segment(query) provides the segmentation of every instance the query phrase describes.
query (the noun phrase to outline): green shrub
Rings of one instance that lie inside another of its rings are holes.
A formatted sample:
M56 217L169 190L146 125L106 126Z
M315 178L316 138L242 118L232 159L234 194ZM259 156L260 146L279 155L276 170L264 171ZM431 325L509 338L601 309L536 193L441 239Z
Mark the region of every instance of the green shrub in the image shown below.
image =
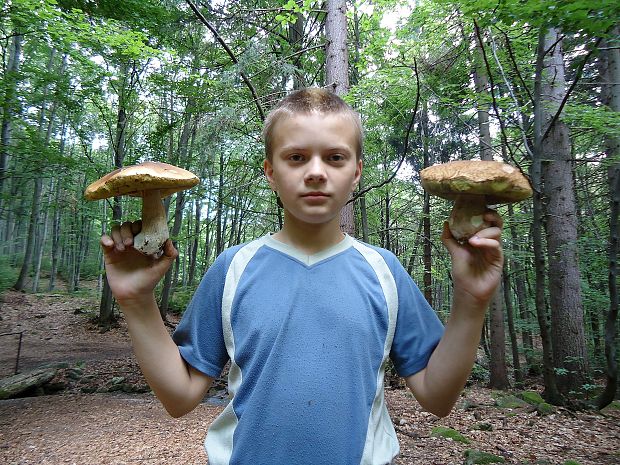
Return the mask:
M9 259L6 257L0 257L0 292L4 292L15 284L19 275L19 269L15 267L11 266Z

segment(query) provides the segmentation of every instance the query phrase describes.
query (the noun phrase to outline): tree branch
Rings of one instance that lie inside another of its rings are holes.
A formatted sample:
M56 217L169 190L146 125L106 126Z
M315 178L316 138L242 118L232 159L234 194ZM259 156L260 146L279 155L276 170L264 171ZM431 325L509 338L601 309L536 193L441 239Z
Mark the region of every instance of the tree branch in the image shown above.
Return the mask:
M557 111L554 115L547 128L541 140L545 140L548 136L552 128L555 124L559 118L562 111L574 89L581 78L585 67L591 55L597 50L598 46L603 39L603 37L599 37L594 45L591 50L587 53L578 69L571 85L567 91Z
M198 19L208 28L229 56L235 65L239 65L239 62L233 52L216 30L209 22L191 0L186 0L186 2L195 14ZM252 83L247 76L242 70L239 70L240 76L250 91L259 114L262 121L265 119L265 113L260 103L258 95Z
M506 129L498 107L494 89L495 85L489 61L485 50L484 43L477 21L473 20L475 32L484 62L490 86L490 91L492 99L492 104L500 126L500 131L503 145L509 150L511 158L514 164L518 166L518 164L515 160L511 149L508 144L508 138L506 134Z
M356 193L347 203L347 204L354 201L374 189L379 188L391 182L395 177L406 158L409 146L410 135L412 130L418 110L420 97L420 84L417 66L417 62L414 57L414 70L416 81L416 98L413 112L407 130L405 137L404 145L401 157L394 171L389 177L378 184L370 186Z

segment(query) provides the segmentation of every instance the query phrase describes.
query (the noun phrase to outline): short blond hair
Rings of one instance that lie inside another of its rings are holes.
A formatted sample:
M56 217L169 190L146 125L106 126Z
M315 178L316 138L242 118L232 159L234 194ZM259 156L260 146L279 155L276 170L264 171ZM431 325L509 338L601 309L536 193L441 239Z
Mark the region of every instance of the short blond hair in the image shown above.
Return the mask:
M272 160L273 140L273 133L277 122L287 117L299 114L308 114L314 112L326 114L339 114L349 119L354 126L357 132L357 147L356 154L357 160L361 159L363 147L363 133L360 116L354 109L341 98L332 92L328 90L320 88L305 88L290 93L279 102L268 115L265 120L262 134L265 146L265 155L268 160Z

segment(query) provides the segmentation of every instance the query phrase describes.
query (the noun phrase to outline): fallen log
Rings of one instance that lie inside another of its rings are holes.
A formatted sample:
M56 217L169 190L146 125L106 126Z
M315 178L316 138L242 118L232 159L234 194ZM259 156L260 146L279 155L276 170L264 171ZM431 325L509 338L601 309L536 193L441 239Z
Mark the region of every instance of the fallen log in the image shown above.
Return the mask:
M44 386L52 380L63 366L58 365L54 366L48 366L42 367L17 374L0 380L0 400L18 397L21 394L29 390Z

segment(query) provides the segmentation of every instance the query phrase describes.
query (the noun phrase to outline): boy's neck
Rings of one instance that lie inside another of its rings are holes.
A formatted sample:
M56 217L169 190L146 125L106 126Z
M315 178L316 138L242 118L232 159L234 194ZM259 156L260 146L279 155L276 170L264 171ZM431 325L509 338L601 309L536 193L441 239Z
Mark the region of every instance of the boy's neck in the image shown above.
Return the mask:
M287 214L285 209L284 222L282 229L273 235L273 238L281 242L289 245L309 255L313 255L337 244L343 240L344 235L340 228L339 217L328 223L316 224L311 224L300 222L291 216Z

